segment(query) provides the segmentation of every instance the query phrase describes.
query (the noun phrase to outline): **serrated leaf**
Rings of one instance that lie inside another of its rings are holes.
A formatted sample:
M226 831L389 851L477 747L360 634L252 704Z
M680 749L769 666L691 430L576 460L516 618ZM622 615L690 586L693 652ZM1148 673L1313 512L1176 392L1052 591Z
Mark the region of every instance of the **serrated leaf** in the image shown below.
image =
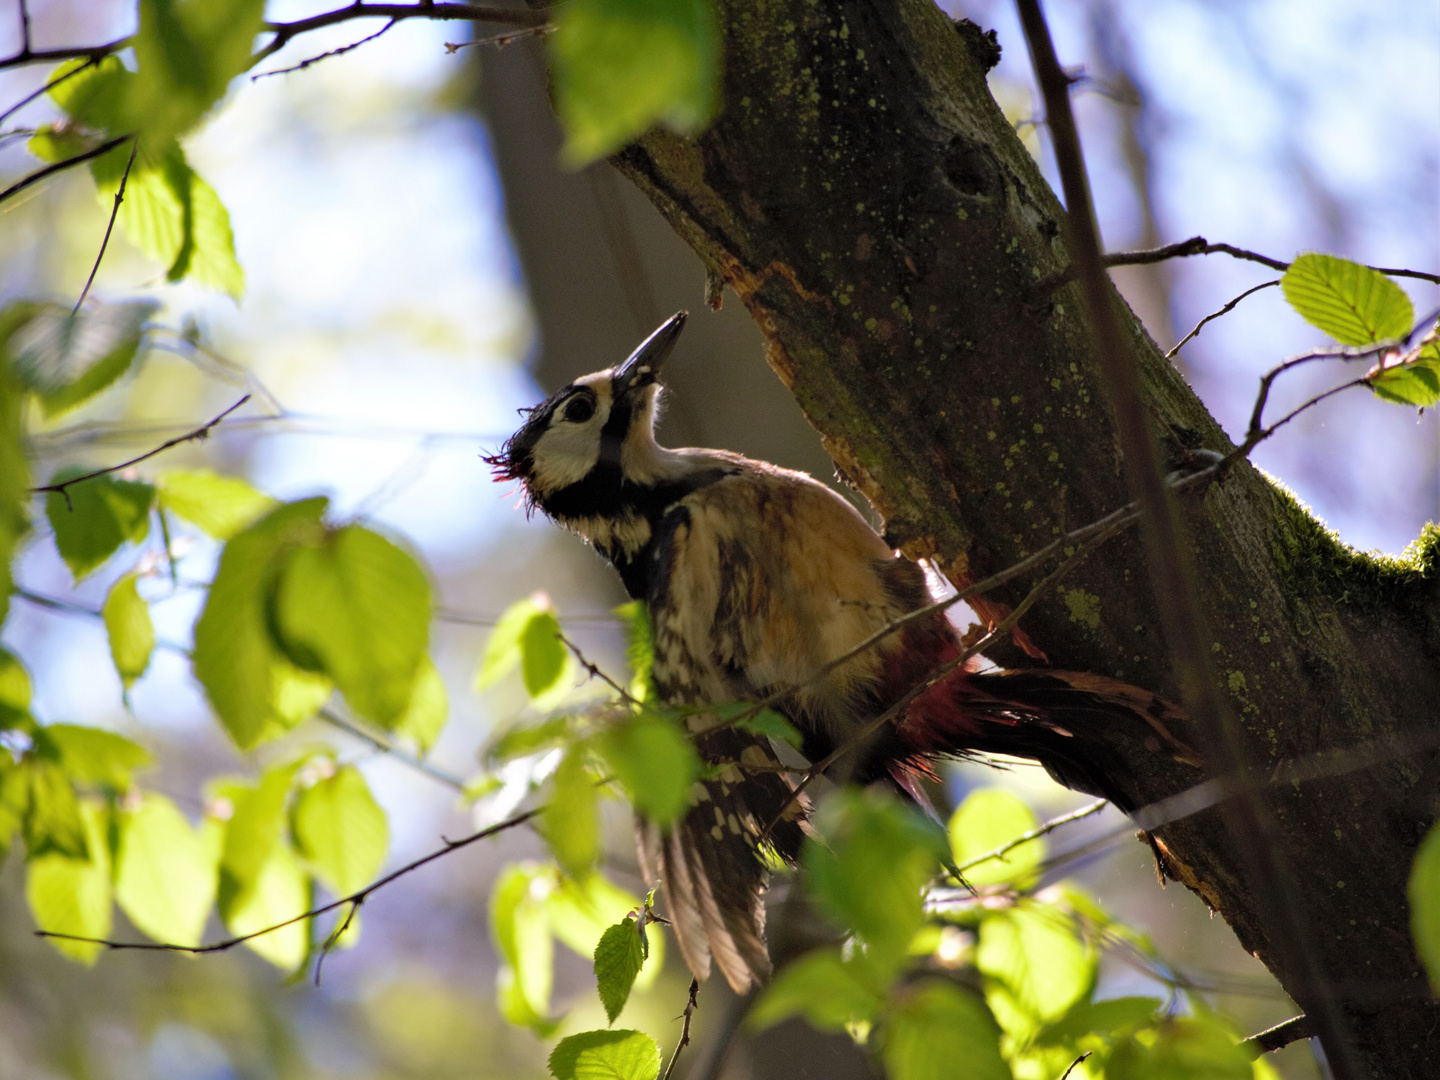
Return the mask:
M13 780L24 788L7 792L8 798L23 808L22 828L29 859L53 853L71 859L84 860L90 857L86 831L80 805L71 780L58 764L28 756L16 771Z
M1417 852L1408 883L1408 894L1411 916L1411 929L1418 953L1425 966L1432 988L1440 995L1440 826L1432 828L1422 842Z
M1377 396L1400 404L1424 408L1431 407L1440 402L1440 330L1432 328L1411 353L1401 358L1402 362L1375 369L1369 373L1371 387Z
M318 878L337 896L349 896L374 880L385 860L389 843L388 818L374 799L362 774L353 766L347 765L298 794L292 814L292 826L298 851L313 867Z
M948 832L953 858L971 884L978 886L1033 882L1046 850L1044 838L1037 838L1019 845L1001 857L970 865L975 860L1000 848L1037 827L1036 818L1027 805L1013 793L998 787L972 791L952 816L948 825Z
M627 918L621 922L609 927L602 935L594 950L593 961L599 995L612 1025L627 1001L634 983L648 955L648 944L644 931L638 927L636 919Z
M106 474L69 486L65 492L48 492L46 498L47 516L53 529L57 548L77 582L99 567L126 541L138 543L146 537L149 527L149 513L154 500L154 488L149 484L115 479L112 474ZM51 479L52 485L85 475L92 470L81 467L69 467L56 472Z
M577 878L586 876L598 859L600 846L598 797L594 781L586 767L584 751L578 747L569 750L555 772L552 794L542 813L540 829L557 861L568 874Z
M104 938L109 935L112 923L112 895L110 861L105 836L107 814L102 806L86 802L79 809L89 855L80 859L53 852L32 859L27 863L26 896L37 925L43 930L92 938ZM62 953L85 964L91 964L104 946L100 944L51 938L51 943Z
M578 955L592 959L604 931L639 906L639 901L634 895L616 885L597 870L581 880L559 876L544 898L543 906L551 931L555 937ZM653 961L643 967L634 985L642 989L652 985L664 964L664 935L647 933L646 938Z
M274 580L293 546L317 534L328 501L312 499L283 505L226 544L204 609L195 627L194 670L223 725L242 750L252 747L264 738L284 730L285 713L278 710L281 690L298 689L308 705L324 690L323 683L287 678L284 673L291 669L273 643L267 622L268 600Z
M279 577L272 627L289 658L302 667L326 673L356 712L388 730L394 727L410 704L418 671L428 643L431 608L430 584L414 558L381 536L360 526L351 525L328 533L294 551Z
M699 760L692 743L676 724L662 717L640 716L614 727L599 737L596 744L610 771L622 784L636 809L663 826L670 823L686 808L688 790L698 774Z
M10 335L8 347L21 383L39 398L44 415L48 418L78 406L111 385L129 370L139 350L144 326L159 305L154 301L96 305L75 312L56 304L33 305L31 317Z
M1011 1080L1012 1072L999 1051L1000 1032L983 1004L967 991L948 983L931 980L907 988L888 1012L885 1028L883 1057L887 1076L895 1080Z
M550 39L557 109L567 136L561 158L573 168L612 153L662 120L680 133L695 133L710 121L718 101L720 66L719 30L710 0L572 0L557 16L557 29Z
M74 782L99 785L123 790L130 785L133 772L149 764L152 759L149 751L131 740L116 733L88 726L64 724L50 724L36 731L36 748L56 761Z
M748 1013L746 1023L755 1030L762 1030L794 1016L803 1016L816 1030L838 1032L857 1022L868 1022L878 1015L883 999L880 988L870 985L866 971L846 961L834 949L820 949L807 954L781 970Z
M650 1036L635 1030L598 1030L573 1035L561 1041L551 1053L548 1063L551 1074L558 1080L657 1080L660 1068L660 1048Z
M988 915L981 924L975 958L977 967L985 978L986 1001L1004 1029L1019 1038L1029 1038L1045 1024L1062 1016L1093 989L1098 962L1092 949L1082 940L1072 920L1055 907L1028 906Z
M155 793L146 793L138 809L121 812L115 887L117 901L135 926L154 940L193 947L200 943L207 918L216 897L222 836L219 829L195 829L169 799Z
M1403 336L1409 332L1414 318L1413 305L1402 289L1383 274L1351 261L1333 256L1312 253L1299 256L1281 278L1281 287L1287 301L1306 320L1344 345L1359 346Z
M170 470L161 474L156 484L161 507L188 521L216 539L228 540L253 524L275 509L279 503L238 478L223 476L209 470Z
M428 753L440 735L448 718L448 694L443 677L427 654L422 660L414 681L411 697L406 709L392 729L394 734L410 739L417 745L422 756Z
M131 573L117 580L107 595L102 612L107 632L112 659L124 685L128 687L147 670L156 641L154 628L147 603L139 596L137 588L138 575Z
M510 1023L543 1031L554 1026L546 1020L553 980L553 943L544 902L551 886L547 875L554 872L533 864L518 864L505 868L492 890L490 904L491 930L503 962L497 974L497 1002L502 1014Z

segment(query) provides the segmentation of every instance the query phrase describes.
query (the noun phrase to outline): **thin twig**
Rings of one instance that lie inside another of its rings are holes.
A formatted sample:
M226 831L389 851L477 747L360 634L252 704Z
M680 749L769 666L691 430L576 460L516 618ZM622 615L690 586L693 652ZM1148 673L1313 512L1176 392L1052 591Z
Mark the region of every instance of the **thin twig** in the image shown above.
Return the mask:
M84 63L52 79L0 113L0 124L15 113L54 88L94 66L102 59L104 55L88 57Z
M1082 149L1069 99L1067 77L1061 68L1039 0L1017 0L1018 11L1046 108L1054 152L1064 191L1070 251L1079 274L1097 350L1100 372L1113 412L1126 483L1143 510L1141 525L1156 605L1184 704L1204 740L1201 751L1219 774L1247 778L1251 770L1237 721L1219 690L1200 607L1193 561L1193 541L1178 516L1163 482L1135 358L1113 303L1113 287L1105 271ZM1315 953L1305 906L1275 835L1275 822L1268 806L1247 784L1240 798L1225 801L1222 813L1257 901L1257 913L1271 934L1274 948L1292 964L1291 990L1315 1018L1329 1060L1339 1080L1353 1080L1360 1075L1347 1023Z
M350 927L359 910L361 903L357 901L351 905L345 916L322 944L319 950L316 962L314 977L314 986L320 987L323 963L343 935Z
M1225 304L1222 308L1203 317L1189 333L1165 353L1165 359L1171 359L1178 352L1180 348L1196 337L1206 324L1232 311L1241 301L1254 293L1280 284L1280 279L1274 279L1248 289Z
M555 28L553 24L542 24L536 26L505 32L465 42L445 43L446 53L452 55L466 48L489 45L494 45L499 49L521 38L531 36L541 36L553 32Z
M26 47L8 57L0 59L0 70L19 66L76 59L99 60L132 44L134 37L129 36L96 46L79 46L37 50Z
M1103 266L1136 265L1152 264L1174 258L1220 253L1226 254L1238 259L1255 262L1283 273L1292 264L1225 243L1210 243L1201 235L1189 239L1155 249L1105 254L1102 258ZM1440 275L1401 268L1367 267L1389 276L1409 277L1440 284Z
M322 707L316 714L317 718L333 727L367 743L375 749L400 761L455 790L461 792L465 790L465 781L458 776L431 764L358 725L327 708Z
M1058 1080L1067 1080L1075 1068L1091 1056L1094 1051L1086 1051L1081 1054L1073 1061L1069 1065Z
M569 650L580 664L588 673L590 677L600 679L620 696L623 701L634 707L640 707L641 703L615 680L586 658L577 645L562 633L558 633L558 638Z
M522 8L502 8L479 4L422 2L415 4L364 3L358 1L347 6L291 22L266 22L265 30L273 34L272 40L257 53L254 59L258 61L272 55L297 36L323 27L363 18L386 18L397 21L413 18L442 21L457 20L500 23L523 27L532 27L550 22L548 11Z
M151 458L175 446L191 441L204 440L213 428L220 424L227 416L248 402L252 395L246 394L242 398L206 423L185 434L171 439L145 453L121 463L94 471L62 482L30 488L30 493L37 494L54 492L66 494L68 503L68 488L76 484L125 469Z
M1278 1050L1295 1042L1315 1037L1316 1033L1314 1025L1308 1016L1301 1014L1243 1040L1240 1045L1245 1050L1255 1057Z
M128 178L134 163L139 140L132 140L130 153L115 196L111 212L98 254L84 287L72 311L72 316L77 315L93 284L107 248L123 200Z
M35 931L35 936L103 945L110 950L156 951L179 952L197 955L224 952L246 942L338 909L345 905L360 905L372 894L398 879L457 850L527 822L541 813L545 807L538 807L516 815L458 840L445 840L444 846L380 878L356 892L259 930L225 939L208 945L192 946L159 942L127 942L42 930Z
M28 0L19 0L19 10L22 33L22 52L29 52L31 48L31 25L28 7Z
M396 25L399 20L392 17L381 29L352 43L330 50L309 58L289 67L259 73L251 76L251 83L267 77L301 71L323 60L350 52L382 36Z
M672 1076L681 1053L689 1044L692 1017L698 1006L697 998L699 987L698 979L692 978L689 988L688 1001L683 1013L683 1023L681 1035L661 1080L672 1080Z
M91 149L61 161L53 163L28 175L0 192L0 203L6 200L47 177L103 155L118 146L134 138L133 134L124 134L110 139Z
M1110 805L1108 800L1102 799L1091 804L1050 820L994 850L976 857L957 867L957 871L963 872L983 863L995 859L1003 860L1008 853L1021 845L1046 835L1065 825L1097 813Z

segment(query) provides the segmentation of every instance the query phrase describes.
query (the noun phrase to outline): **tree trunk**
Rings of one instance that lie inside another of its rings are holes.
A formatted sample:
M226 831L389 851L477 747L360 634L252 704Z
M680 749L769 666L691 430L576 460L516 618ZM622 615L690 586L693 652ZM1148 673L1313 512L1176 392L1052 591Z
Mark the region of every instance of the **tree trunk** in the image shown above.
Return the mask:
M889 539L909 556L929 558L959 586L1005 568L1052 539L1129 502L1078 285L1061 283L1068 264L1061 228L1063 210L985 87L983 42L925 0L722 0L726 66L723 113L694 141L656 130L618 155L615 162L747 305L768 339L768 359L817 429L842 472L883 514ZM1184 496L1215 659L1251 754L1265 776L1282 852L1305 904L1295 912L1327 982L1307 985L1302 959L1278 949L1221 818L1212 808L1159 829L1175 875L1217 909L1303 1008L1328 994L1342 1001L1351 1042L1374 1077L1429 1077L1440 1057L1440 1020L1410 940L1405 887L1415 847L1436 816L1440 685L1440 531L1429 530L1407 564L1360 557L1342 545L1286 493L1243 462L1223 481ZM1113 539L1024 617L1024 638L1054 666L1100 673L1178 697L1137 534ZM1189 448L1228 452L1231 442L1126 309L1155 427L1178 463ZM1141 806L1193 785L1198 774L1130 740L1109 780ZM990 612L1017 602L1033 582L1020 581L989 595ZM1033 664L1012 645L996 658Z

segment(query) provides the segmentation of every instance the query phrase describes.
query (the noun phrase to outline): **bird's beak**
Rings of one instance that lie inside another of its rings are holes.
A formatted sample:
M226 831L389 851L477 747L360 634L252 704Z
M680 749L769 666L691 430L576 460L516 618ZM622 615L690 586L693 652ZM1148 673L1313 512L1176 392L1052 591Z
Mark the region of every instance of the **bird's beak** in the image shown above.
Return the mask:
M688 311L680 311L665 321L616 369L612 379L612 389L616 398L653 383L658 379L661 368L671 352L685 324L688 315Z

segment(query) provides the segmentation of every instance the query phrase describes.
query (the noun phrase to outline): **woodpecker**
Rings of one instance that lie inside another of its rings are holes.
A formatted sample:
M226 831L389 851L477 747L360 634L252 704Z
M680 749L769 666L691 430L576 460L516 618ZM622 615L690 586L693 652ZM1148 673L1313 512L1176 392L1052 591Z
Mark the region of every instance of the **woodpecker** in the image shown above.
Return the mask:
M524 424L489 461L499 478L519 481L526 504L589 542L617 571L630 596L646 602L653 629L655 689L670 705L701 706L770 697L803 736L802 754L814 763L845 747L850 781L888 784L923 802L920 784L937 759L983 749L1039 759L1065 783L1113 797L1089 760L1073 752L1067 722L1086 713L1139 717L1184 756L1165 725L1179 719L1176 708L1151 694L1106 678L1067 672L956 669L913 700L876 734L853 746L891 706L963 651L957 631L942 614L912 621L839 664L856 646L932 600L922 568L895 553L849 502L808 475L722 450L662 448L654 435L660 373L688 317L681 311L662 324L621 364L580 378L529 411ZM764 933L767 853L793 864L808 830L808 800L765 736L695 718L690 726L701 758L723 768L692 786L689 810L667 830L641 819L637 824L640 861L647 880L661 880L678 945L695 977L705 979L715 965L739 995L771 973Z

